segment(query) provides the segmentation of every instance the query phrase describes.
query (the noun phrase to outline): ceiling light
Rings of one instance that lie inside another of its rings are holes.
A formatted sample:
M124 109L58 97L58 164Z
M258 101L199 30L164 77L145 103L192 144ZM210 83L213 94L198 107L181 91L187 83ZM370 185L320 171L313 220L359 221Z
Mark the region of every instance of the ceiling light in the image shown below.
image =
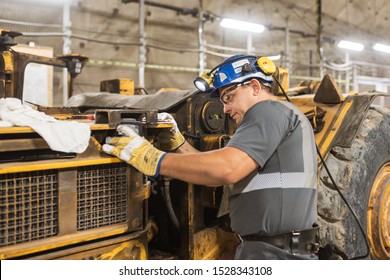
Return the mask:
M251 32L256 33L262 33L265 29L264 25L254 23L243 21L231 19L224 18L220 23L220 26L224 27L238 30Z
M70 3L74 1L72 0L30 0L31 2L35 2L39 4L55 5L64 4L65 2L69 2Z
M390 53L390 47L389 45L379 44L381 43L376 43L373 47L373 49L379 51L383 52Z
M358 51L362 51L364 49L364 45L363 44L349 41L341 40L338 44L337 46L340 48L351 50Z

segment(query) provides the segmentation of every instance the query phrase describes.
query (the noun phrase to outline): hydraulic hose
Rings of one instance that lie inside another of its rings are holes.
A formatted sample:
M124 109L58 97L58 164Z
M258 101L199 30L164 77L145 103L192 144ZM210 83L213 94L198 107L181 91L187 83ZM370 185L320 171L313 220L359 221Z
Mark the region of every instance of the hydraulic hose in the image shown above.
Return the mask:
M172 204L170 192L170 179L165 177L164 178L164 185L162 193L168 211L169 217L175 228L178 229L180 228L180 225L177 217L175 212L174 211Z

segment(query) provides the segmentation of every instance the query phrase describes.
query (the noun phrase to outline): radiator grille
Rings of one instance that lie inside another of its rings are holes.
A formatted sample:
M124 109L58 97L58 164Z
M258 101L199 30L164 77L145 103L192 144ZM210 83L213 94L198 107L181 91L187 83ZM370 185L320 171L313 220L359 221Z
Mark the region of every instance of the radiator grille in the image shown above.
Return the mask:
M58 231L58 177L57 170L50 170L48 171L40 171L8 174L0 175L0 247L51 237L57 235Z
M125 222L127 219L126 209L127 201L127 164L123 163L118 164L102 165L83 167L78 168L77 177L77 230L81 231L108 225Z

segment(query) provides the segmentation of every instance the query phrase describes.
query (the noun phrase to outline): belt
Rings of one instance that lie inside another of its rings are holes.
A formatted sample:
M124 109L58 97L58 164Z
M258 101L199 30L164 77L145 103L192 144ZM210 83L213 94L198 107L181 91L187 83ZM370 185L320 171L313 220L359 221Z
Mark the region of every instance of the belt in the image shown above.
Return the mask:
M319 228L320 227L316 226L311 229L293 231L285 233L272 235L257 234L253 234L247 235L242 236L236 233L234 234L239 242L248 241L259 241L264 242L284 250L286 250L294 254L302 254L317 253L319 249L319 245L316 234Z

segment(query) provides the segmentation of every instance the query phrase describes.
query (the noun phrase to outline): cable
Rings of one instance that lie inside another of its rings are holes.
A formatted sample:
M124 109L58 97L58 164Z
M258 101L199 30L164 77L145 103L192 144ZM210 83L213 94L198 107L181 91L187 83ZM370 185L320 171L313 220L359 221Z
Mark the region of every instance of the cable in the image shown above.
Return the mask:
M118 45L135 46L139 46L140 44L141 43L125 42L119 42L100 40L94 39L82 36L76 35L68 35L62 32L26 32L22 34L26 37L63 37L68 36L71 38L97 43L113 45Z
M180 224L176 214L173 208L170 191L170 179L166 177L164 177L164 186L162 190L162 194L167 208L170 219L176 229L180 229Z
M352 260L363 259L369 256L370 248L367 236L357 216L340 190L332 176L323 158L317 145L316 143L316 149L317 153L320 158L323 165L333 185L336 190L348 208L353 216L363 236L366 245L367 251L365 255L355 257L349 259ZM292 103L278 80L275 76L276 75L272 75L274 79L277 83L288 102Z
M361 231L364 238L367 250L367 252L365 255L352 258L349 258L352 260L363 259L367 257L369 255L370 249L366 233L365 233L363 228L353 209L351 207L342 193L336 184L326 164L325 165L325 161L322 156L317 145L316 146L317 152L320 158L323 165L326 170L329 177L336 190L350 211L357 223Z
M224 54L212 51L207 50L207 51L204 52L207 54L208 54L219 57L226 58L230 57L232 55L228 54Z
M42 27L57 28L62 28L63 26L59 24L55 24L37 23L29 22L17 21L4 19L0 19L0 23L6 23L18 25L22 25L38 27Z
M278 85L281 89L285 97L288 102L292 103L291 101L285 92L283 87L281 85L277 78L276 79L275 75L272 75L274 79Z
M146 47L151 48L159 49L161 50L177 52L182 53L188 52L195 53L199 53L199 49L184 49L176 48L164 47L156 45L151 44L147 44Z
M134 90L138 90L145 93L143 94L145 95L150 95L150 93L145 89L147 88L141 87L135 87Z

